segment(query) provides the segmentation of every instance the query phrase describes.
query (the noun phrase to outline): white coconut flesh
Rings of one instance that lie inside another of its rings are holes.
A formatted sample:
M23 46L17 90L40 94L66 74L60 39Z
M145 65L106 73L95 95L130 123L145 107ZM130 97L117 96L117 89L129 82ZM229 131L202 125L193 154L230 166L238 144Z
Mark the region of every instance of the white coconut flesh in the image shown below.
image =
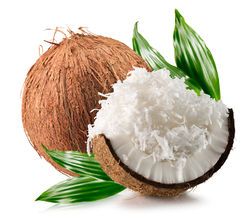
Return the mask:
M226 149L229 134L228 129L228 108L220 101L216 101L202 92L199 97L194 91L187 89L183 79L171 78L168 70L161 70L153 72L147 72L145 69L135 68L123 82L119 81L113 85L113 92L105 96L104 100L100 101L101 108L97 113L95 121L93 125L89 125L89 141L99 134L103 134L110 140L113 150L119 158L121 162L131 170L151 181L167 184L171 184L187 182L195 179L203 175L213 167Z

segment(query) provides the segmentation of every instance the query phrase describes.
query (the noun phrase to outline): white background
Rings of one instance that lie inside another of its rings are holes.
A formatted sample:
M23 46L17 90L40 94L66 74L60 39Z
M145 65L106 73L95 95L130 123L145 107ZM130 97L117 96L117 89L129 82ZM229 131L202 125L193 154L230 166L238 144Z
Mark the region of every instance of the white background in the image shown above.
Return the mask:
M0 163L1 176L0 183L0 221L131 221L154 221L158 220L173 221L249 221L250 178L250 145L249 141L250 111L250 75L249 71L250 57L250 25L250 7L247 0L227 1L176 0L128 1L109 0L53 1L25 1L1 0L0 5L0 129L0 144L1 148ZM134 22L139 20L139 29L150 41L169 61L173 62L172 34L174 23L174 8L178 8L186 19L204 39L211 50L216 61L220 77L222 96L224 103L235 110L236 132L236 137L234 149L222 169L211 179L194 190L178 199L163 199L143 197L128 191L109 199L97 202L66 206L55 205L48 203L34 201L39 194L52 185L66 178L44 160L40 158L29 144L23 132L21 120L21 88L28 70L38 57L38 47L41 43L46 47L44 39L50 40L52 33L44 30L58 26L69 27L87 26L94 33L112 37L121 41L131 46L131 35Z

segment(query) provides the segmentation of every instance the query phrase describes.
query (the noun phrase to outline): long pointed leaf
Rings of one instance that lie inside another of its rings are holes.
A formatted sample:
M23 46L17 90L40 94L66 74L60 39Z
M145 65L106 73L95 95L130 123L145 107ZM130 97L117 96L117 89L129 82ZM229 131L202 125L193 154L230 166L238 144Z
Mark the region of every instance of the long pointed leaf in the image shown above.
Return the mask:
M212 55L210 51L202 39L185 21L181 14L176 9L175 14L175 26L173 38L174 38L175 58L177 66L185 72L191 79L195 79L199 84L202 88L204 92L208 94L213 98L219 101L220 97L220 92L219 79L215 63Z
M57 163L64 168L76 173L81 176L86 176L86 175L94 177L105 180L111 180L111 179L102 169L99 163L94 159L94 155L93 154L89 156L88 154L83 153L75 151L65 151L49 150L43 145L44 148L48 155Z
M81 202L93 201L98 200L109 197L122 191L126 188L114 182L110 181L105 181L101 180L91 177L85 176L87 177L74 177L59 183L53 186L46 191L41 194L36 200L51 202L56 203L61 203L65 204Z
M187 78L185 82L188 87L186 88L193 89L198 95L200 92L201 88L198 83L194 80L190 80L186 74L180 69L174 66L167 62L161 54L149 44L147 40L139 33L138 28L138 22L136 22L134 26L133 36L132 41L133 46L133 50L144 59L153 70L156 70L164 68L168 69L170 72L171 77L175 77L182 78L182 77Z

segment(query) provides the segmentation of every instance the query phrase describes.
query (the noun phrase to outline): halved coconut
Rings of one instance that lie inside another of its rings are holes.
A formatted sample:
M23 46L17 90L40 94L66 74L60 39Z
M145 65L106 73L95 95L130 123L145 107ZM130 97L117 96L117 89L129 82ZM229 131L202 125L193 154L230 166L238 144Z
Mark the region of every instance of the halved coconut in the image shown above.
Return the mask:
M108 94L106 100L100 101L101 107L96 116L94 124L89 127L89 141L92 140L93 150L96 158L100 163L106 173L115 181L131 189L148 195L169 196L175 196L203 182L213 175L223 164L227 158L233 144L234 134L234 121L232 109L228 109L221 101L216 101L203 93L199 96L193 90L187 90L183 79L172 79L167 70L161 70L150 73L143 69L134 69L124 82L119 81L113 85L113 93Z

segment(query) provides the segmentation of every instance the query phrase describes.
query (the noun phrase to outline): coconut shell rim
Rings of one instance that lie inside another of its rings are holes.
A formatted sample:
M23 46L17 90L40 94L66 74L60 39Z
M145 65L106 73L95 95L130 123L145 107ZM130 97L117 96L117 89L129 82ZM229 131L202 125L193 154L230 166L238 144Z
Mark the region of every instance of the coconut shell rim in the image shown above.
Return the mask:
M228 117L228 129L229 133L228 138L228 142L224 152L221 155L219 159L213 167L201 176L197 178L190 181L179 183L166 184L150 180L139 174L130 169L128 166L123 163L115 152L112 147L111 142L108 138L106 138L104 134L102 134L98 135L103 137L108 148L115 160L122 169L136 179L142 182L153 186L157 188L178 189L188 189L196 186L204 182L211 177L216 172L220 169L225 162L228 157L233 145L235 133L234 117L234 113L232 108L228 109L229 116Z

